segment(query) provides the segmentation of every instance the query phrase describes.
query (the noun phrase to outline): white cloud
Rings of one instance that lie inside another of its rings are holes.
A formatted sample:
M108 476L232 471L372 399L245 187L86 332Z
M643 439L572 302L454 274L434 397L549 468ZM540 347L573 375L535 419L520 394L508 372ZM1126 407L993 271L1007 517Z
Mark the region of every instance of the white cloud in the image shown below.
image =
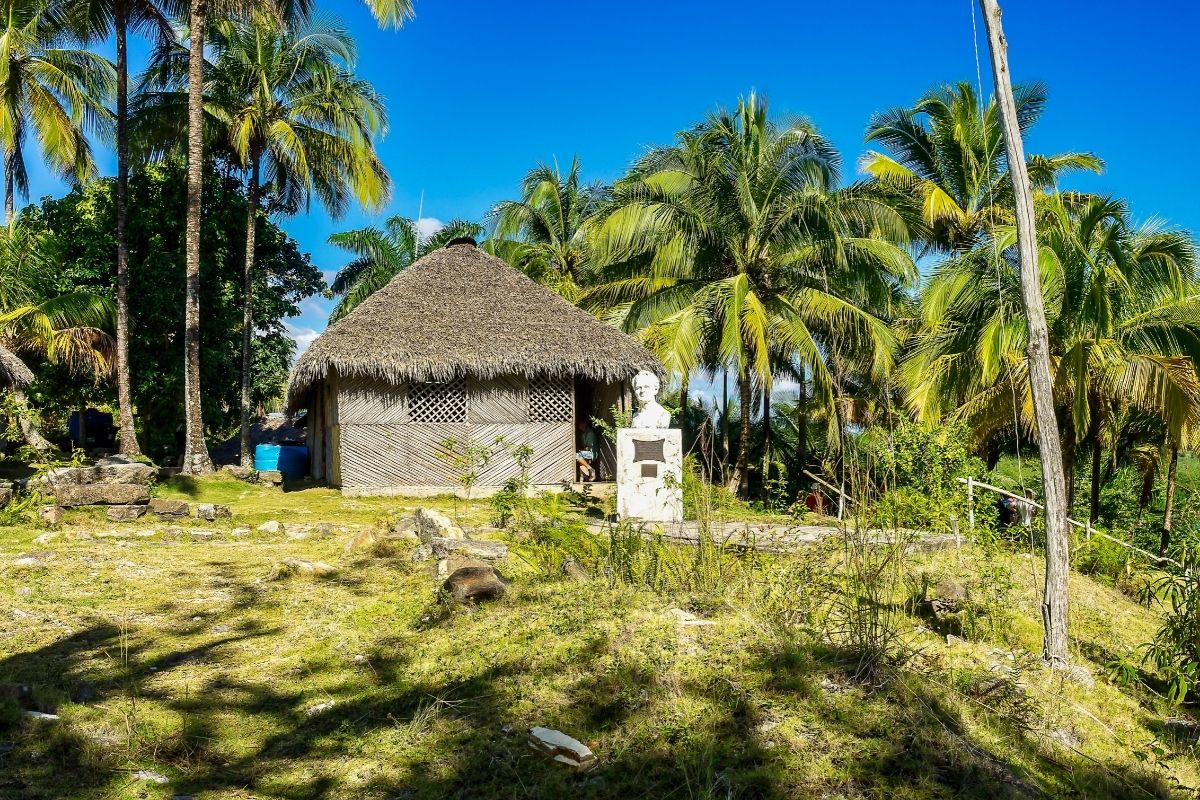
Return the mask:
M432 236L444 227L445 223L438 219L433 217L421 217L416 221L416 225L419 235L422 239L427 239Z
M305 352L312 343L320 334L320 332L310 327L295 325L286 321L285 326L287 334L296 342L296 350L294 356L297 359Z

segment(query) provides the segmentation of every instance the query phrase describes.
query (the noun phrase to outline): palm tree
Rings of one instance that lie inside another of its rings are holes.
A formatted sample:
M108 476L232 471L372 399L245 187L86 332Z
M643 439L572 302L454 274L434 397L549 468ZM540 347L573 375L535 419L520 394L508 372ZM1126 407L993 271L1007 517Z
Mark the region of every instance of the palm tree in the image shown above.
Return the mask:
M1156 415L1168 429L1170 441L1181 442L1182 432L1200 419L1200 295L1194 246L1187 235L1155 225L1132 226L1125 203L1110 198L1068 194L1038 196L1041 266L1059 418L1067 433L1064 454L1069 487L1072 482L1076 444L1089 440L1093 443L1092 516L1098 508L1102 437L1107 424L1128 407ZM1030 432L1034 425L1027 375L1027 334L1021 306L1013 227L996 226L993 240L984 239L971 251L942 264L929 278L921 294L921 316L913 348L900 370L909 406L928 423L950 416L969 419L981 440L1014 424Z
M210 473L214 468L205 443L201 411L199 349L199 274L201 251L200 240L204 137L204 34L214 0L189 0L188 111L188 182L186 254L185 341L185 444L181 470L186 474ZM414 13L411 0L364 0L380 24L397 28ZM276 10L284 6L284 17L299 19L311 12L311 3L306 0L268 4ZM243 0L223 0L222 9L266 4Z
M599 184L583 184L580 177L580 164L577 156L564 176L555 162L553 167L542 164L530 171L523 179L521 200L499 202L490 212L493 222L493 232L486 245L488 250L543 284L553 288L568 299L575 300L592 270L586 239L586 224L606 200L607 190Z
M68 21L63 0L5 0L0 6L0 144L4 152L5 222L13 221L16 193L27 194L28 184L25 157L27 135L35 136L47 166L65 177L81 182L96 172L88 135L106 135L112 118L106 105L116 87L113 64L92 52L67 46L78 34Z
M442 247L454 238L469 236L473 238L482 235L483 226L463 220L453 220L425 240L421 237L415 221L401 216L393 216L386 220L383 229L373 227L333 234L328 241L352 254L355 258L337 273L331 285L331 293L342 296L329 317L330 325L344 317L373 293L383 287L394 277L419 258Z
M915 267L906 252L891 242L904 240L905 226L897 212L861 185L838 190L838 157L824 138L805 120L779 127L769 120L766 103L752 93L732 113L720 109L696 129L679 134L675 145L650 151L614 189L613 203L601 213L593 238L598 264L604 264L607 282L586 294L586 304L620 310L627 330L642 330L666 324L681 332L683 368L710 359L736 373L740 414L740 444L730 486L744 496L747 490L753 388L771 392L774 359L782 357L806 367L822 400L832 404L838 379L831 368L834 353L865 355L876 372L888 368L896 341L886 322L864 309L863 299L892 296L895 286L915 278Z
M103 39L112 34L116 45L116 112L115 116L117 169L116 192L116 378L119 410L120 452L127 455L140 455L134 422L129 355L128 183L129 179L129 96L128 37L131 30L148 34L159 42L160 47L175 36L170 20L182 12L185 6L184 0L86 0L75 9L82 17L83 35L89 38Z
M865 139L883 145L891 155L870 151L862 158L861 167L881 184L900 193L909 203L928 247L946 252L965 252L983 239L992 225L1012 223L1012 190L999 111L994 98L983 107L969 82L930 90L912 108L897 108L873 116ZM1035 189L1053 188L1059 174L1080 170L1100 171L1104 164L1098 157L1085 153L1069 153L1052 156L1027 156L1028 171ZM1035 83L1016 87L1014 91L1021 130L1023 134L1040 118L1047 97L1043 85Z
M89 372L97 376L109 374L113 360L113 343L106 330L112 323L113 307L107 299L83 292L75 292L62 295L47 294L45 288L52 285L60 268L50 257L47 242L16 222L0 230L0 345L18 354L32 354L81 374ZM52 446L39 432L26 413L18 414L18 424L27 444L42 451ZM27 409L27 401L22 391L14 388L13 395L20 408Z
M352 197L368 208L384 204L390 191L390 180L375 151L372 138L382 133L387 123L382 101L369 84L351 74L357 52L347 30L336 25L307 23L295 29L259 13L248 18L224 23L216 44L219 54L210 73L213 100L209 109L229 130L230 148L247 172L247 226L244 270L241 411L241 459L243 466L251 466L250 439L251 348L253 327L253 273L256 227L264 186L277 212L296 212L307 205L314 194L335 220L344 213Z

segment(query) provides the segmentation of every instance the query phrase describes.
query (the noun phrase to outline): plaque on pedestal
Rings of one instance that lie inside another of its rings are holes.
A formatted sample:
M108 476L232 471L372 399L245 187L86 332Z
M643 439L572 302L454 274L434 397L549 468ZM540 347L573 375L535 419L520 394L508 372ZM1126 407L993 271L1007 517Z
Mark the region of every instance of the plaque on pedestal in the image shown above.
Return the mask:
M618 515L621 520L634 519L647 522L678 522L682 520L682 436L680 430L664 428L622 428L617 431L617 491Z

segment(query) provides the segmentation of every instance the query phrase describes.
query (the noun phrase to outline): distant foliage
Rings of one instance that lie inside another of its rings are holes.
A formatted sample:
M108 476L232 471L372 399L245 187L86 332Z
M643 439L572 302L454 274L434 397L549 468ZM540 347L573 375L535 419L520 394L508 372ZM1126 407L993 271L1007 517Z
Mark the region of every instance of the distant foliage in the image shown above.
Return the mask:
M972 433L965 423L953 423L931 428L904 420L887 435L873 437L870 458L877 484L884 489L879 504L879 517L882 522L900 527L923 528L944 531L953 528L952 515L966 515L967 488L958 479L985 474L985 465L972 451Z

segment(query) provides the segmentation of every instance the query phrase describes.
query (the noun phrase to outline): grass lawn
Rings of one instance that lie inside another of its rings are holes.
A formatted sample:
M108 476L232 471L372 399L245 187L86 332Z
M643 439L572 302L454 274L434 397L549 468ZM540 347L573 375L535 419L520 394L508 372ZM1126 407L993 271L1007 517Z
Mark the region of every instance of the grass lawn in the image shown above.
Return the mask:
M1041 668L1036 560L1015 550L973 547L906 558L892 588L899 598L919 583L958 580L987 611L957 628L886 602L866 618L891 629L888 648L903 661L863 681L854 623L820 625L800 612L821 602L830 584L817 573L837 548L789 557L745 557L727 591L659 590L610 579L568 579L549 543L507 537L514 553L500 568L513 583L499 603L454 609L440 602L429 562L413 562L409 544L347 551L353 533L416 501L344 498L327 488L282 491L215 479L160 487L159 495L231 504L235 517L218 523L142 521L117 527L93 511L72 512L49 540L32 541L48 528L0 528L0 798L541 798L824 797L828 798L1171 797L1200 784L1193 747L1163 727L1168 710L1149 688L1118 688L1104 677L1107 662L1129 658L1156 630L1156 616L1117 590L1074 575L1072 620L1078 659L1096 678L1091 688ZM600 763L579 776L532 750L519 733L534 724L561 730L591 745ZM271 573L288 556L327 562L337 570L324 578ZM300 539L253 530L268 520L335 526ZM470 524L488 520L487 505L462 503L459 512ZM716 624L680 625L674 608L688 609ZM21 707L57 712L58 721L40 721L20 712ZM34 554L40 566L14 565L20 553ZM454 513L454 500L419 501Z

